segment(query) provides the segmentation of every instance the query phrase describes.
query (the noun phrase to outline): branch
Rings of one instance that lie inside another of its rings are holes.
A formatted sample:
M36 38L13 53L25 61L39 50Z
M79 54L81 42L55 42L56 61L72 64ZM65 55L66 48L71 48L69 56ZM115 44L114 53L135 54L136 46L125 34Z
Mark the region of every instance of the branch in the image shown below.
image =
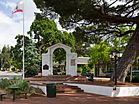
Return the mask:
M126 10L131 7L135 6L138 3L135 3L135 4L129 6L128 4L129 4L134 1L132 0L123 5L122 8L119 8L117 11L125 9L124 10ZM128 5L128 6L127 5ZM126 7L127 6L127 7Z
M135 31L133 30L129 30L123 33L120 33L120 35L116 35L117 37L121 37L126 35L130 33L133 33Z
M113 4L117 2L117 0L116 0L109 5L107 6L109 7L113 5Z
M113 16L104 14L104 15L99 16L98 19L102 21L106 21L112 23L120 24L125 23L130 23L139 24L139 17L132 17L134 18L130 17L129 18L125 17ZM94 19L94 18L93 17L93 19Z
M102 35L111 34L116 34L117 37L121 37L126 35L130 33L133 33L135 31L133 30L129 30L123 33L120 31L121 30L117 28L117 30L113 30L109 28L110 29L98 29L87 31L89 30L85 31L87 30L82 31L85 33L83 34L92 34L90 33L99 34L104 34Z
M139 9L139 7L137 7L128 12L125 16L126 17L131 13L138 9Z

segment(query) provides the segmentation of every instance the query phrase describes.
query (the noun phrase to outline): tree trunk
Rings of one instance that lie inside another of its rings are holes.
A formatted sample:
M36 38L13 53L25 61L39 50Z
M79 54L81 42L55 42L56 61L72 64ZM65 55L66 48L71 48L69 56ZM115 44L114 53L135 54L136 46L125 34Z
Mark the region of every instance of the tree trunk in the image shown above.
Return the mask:
M119 61L117 67L117 79L120 81L125 82L125 79L127 75L127 73L130 69L130 68L134 62L139 52L139 26L136 27L138 28L136 28L134 33L129 41L127 46L124 52L122 57ZM111 79L113 79L113 76L115 75L113 75Z

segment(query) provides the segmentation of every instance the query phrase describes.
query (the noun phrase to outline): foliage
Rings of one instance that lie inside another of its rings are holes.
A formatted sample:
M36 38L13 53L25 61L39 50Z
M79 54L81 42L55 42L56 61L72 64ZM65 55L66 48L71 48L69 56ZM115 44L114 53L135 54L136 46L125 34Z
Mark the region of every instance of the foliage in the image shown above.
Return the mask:
M40 53L46 52L48 47L57 43L62 43L66 45L71 46L74 50L73 46L74 48L75 42L74 37L72 33L62 32L61 31L57 29L57 26L55 22L54 21L47 18L44 18L40 16L38 19L36 16L36 19L32 24L30 28L30 31L28 32L32 38L33 36L34 38L34 34L36 38L37 36L38 42L38 47L41 48L42 52ZM44 47L41 47L42 46Z
M11 81L10 81L7 79L1 79L0 82L0 88L3 89L7 89L7 87L11 85Z
M83 75L87 75L85 74L94 72L93 66L90 62L89 64L81 65L80 65L78 69L78 73L81 73Z
M113 49L114 50L115 49L122 52L124 51L128 43L129 39L130 39L132 34L128 34L121 37L117 37L116 34L118 33L114 33L112 36L111 34L108 38L107 37L105 41L107 41ZM130 30L129 27L125 26L121 26L120 28L119 26L119 30L121 31L121 33L127 32L126 31ZM134 28L131 28L131 30L134 30Z
M94 64L98 64L100 62L106 63L109 59L110 49L112 48L107 44L109 43L104 42L100 42L100 43L93 46L90 50L90 62Z
M123 34L117 27L121 26L121 22L122 23L125 25L127 25L123 23L127 23L131 24L131 21L133 21L134 17L137 17L138 9L138 5L139 1L123 0L125 1L117 0L118 1L112 0L109 2L110 1L100 0L75 0L77 1L71 0L34 0L38 8L42 11L42 15L46 17L49 16L52 18L59 15L60 17L60 22L62 26L62 27L71 28L78 26L94 25L98 25L96 29L89 29L92 30L99 30L97 31L92 31L95 32L95 33L100 31L101 34L103 30L103 33L108 34L114 33ZM134 23L136 22L137 24L137 19ZM128 25L129 26L133 27L132 26L132 25ZM115 29L115 31L112 30ZM135 9L130 9L133 8Z
M82 69L83 70L81 66L77 68L77 73L82 73Z
M53 59L55 63L58 62L60 64L64 62L65 60L66 62L66 54L65 50L60 48L59 50L59 48L55 50L53 54L54 54Z
M78 55L79 56L88 56L89 52L88 54L89 50L88 52L88 47L90 47L90 44L94 43L92 39L91 41L92 37L92 36L87 35L83 30L84 27L77 27L73 33L73 34L75 38L75 45L76 43L75 47L75 51Z
M91 70L91 69L87 64L83 66L83 73L85 71L86 72L90 72Z
M22 91L28 92L29 90L29 85L27 81L23 80L16 80L15 84L18 88L19 86L19 90Z
M35 66L35 69L32 65L32 67L28 67L26 73L25 72L25 77L30 77L34 76L38 74L38 70L37 70Z
M24 91L25 92L29 92L30 88L30 87L27 81L25 80L23 80L15 78L16 79L1 79L0 82L0 88L5 90L9 90L9 87L18 87L19 88L18 91L20 92Z
M1 68L4 70L8 70L8 68L10 68L12 61L10 50L9 46L6 47L5 45L2 49L0 56L2 57L0 57L1 63Z
M25 43L24 41L25 44L23 45L25 46L24 50L25 56L24 55L25 59L25 62L24 60L25 66L25 71L27 76L28 74L28 72L32 71L32 72L36 72L34 73L30 74L30 76L36 75L37 74L36 71L40 68L39 67L38 62L39 64L38 58L38 54L37 49L35 45L32 40L25 36L24 39ZM13 66L16 68L21 70L22 68L23 60L22 62L23 58L22 44L22 40L23 36L22 35L18 35L16 36L17 42L17 44L15 45L16 46L11 48L11 52L13 53Z

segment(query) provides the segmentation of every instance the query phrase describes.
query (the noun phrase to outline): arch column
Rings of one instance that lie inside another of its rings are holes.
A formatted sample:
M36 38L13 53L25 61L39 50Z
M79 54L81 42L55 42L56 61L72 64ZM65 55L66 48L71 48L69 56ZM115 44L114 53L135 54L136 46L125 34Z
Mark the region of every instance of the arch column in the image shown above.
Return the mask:
M68 56L67 61L67 66L68 64L66 71L66 75L76 76L77 74L77 53L69 53L71 54L67 54L67 58Z
M47 52L47 54L42 54L42 76L47 76L51 74L50 65L50 56ZM44 69L45 64L46 65L48 65L48 69Z

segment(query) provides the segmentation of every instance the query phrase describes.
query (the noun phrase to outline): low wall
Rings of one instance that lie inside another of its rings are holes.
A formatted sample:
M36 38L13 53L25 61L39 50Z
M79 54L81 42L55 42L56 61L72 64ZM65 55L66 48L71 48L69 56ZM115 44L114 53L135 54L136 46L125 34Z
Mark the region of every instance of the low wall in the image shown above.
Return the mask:
M102 86L92 85L78 84L68 83L64 83L64 84L73 86L77 86L83 90L84 90L84 92L96 94L103 95L111 97L118 97L133 96L138 96L139 94L139 86L135 87L116 87L116 90L113 90L113 87Z
M111 93L113 89L112 87L108 87L98 86L92 85L78 84L68 83L64 83L64 84L73 86L77 86L83 90L84 90L84 92L97 94L109 96L111 96Z
M96 94L101 95L112 97L120 97L135 96L139 96L139 86L135 87L116 87L116 89L115 91L113 87L104 86L92 85L81 84L69 83L64 83L62 84L73 86L77 86L83 90L84 92ZM38 88L42 90L45 94L47 94L47 90L46 85L42 84L31 84L32 87Z
M16 77L17 78L22 78L22 73L21 72L17 73L5 71L0 71L0 79L12 79Z
M112 96L120 97L127 96L139 96L139 86L135 87L118 87L117 86L116 91L115 90L112 94Z

